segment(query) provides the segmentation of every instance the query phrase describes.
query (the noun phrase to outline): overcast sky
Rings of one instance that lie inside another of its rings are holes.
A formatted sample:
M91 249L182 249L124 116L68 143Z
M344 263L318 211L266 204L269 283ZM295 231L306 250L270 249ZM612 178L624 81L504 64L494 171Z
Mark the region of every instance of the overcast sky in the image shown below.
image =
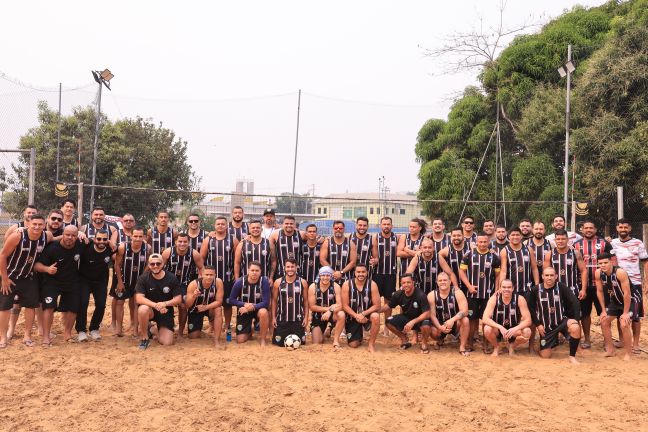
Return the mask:
M455 31L468 31L482 19L486 23L496 24L498 1L459 0L450 2L422 1L236 1L232 2L128 1L20 1L4 3L0 40L0 72L41 89L55 89L61 81L65 89L93 84L89 70L109 68L113 71L112 92L104 92L102 110L112 119L139 115L164 124L189 142L189 162L202 179L201 186L204 191L232 191L236 177L254 179L257 193L276 194L291 190L296 126L297 90L302 89L302 97L296 192L305 193L314 185L316 195L346 192L376 192L380 175L392 191L416 191L418 166L413 151L418 130L428 118L446 118L453 94L476 82L474 74L442 75L443 61L426 58L421 47L437 47L443 37ZM0 79L0 148L12 148L25 129L36 124L35 105L40 98L57 107L58 93L30 90ZM603 1L548 0L541 2L509 0L504 19L512 26L530 20L547 20L576 5L595 6ZM94 102L95 85L63 93L63 113L69 113L72 106Z

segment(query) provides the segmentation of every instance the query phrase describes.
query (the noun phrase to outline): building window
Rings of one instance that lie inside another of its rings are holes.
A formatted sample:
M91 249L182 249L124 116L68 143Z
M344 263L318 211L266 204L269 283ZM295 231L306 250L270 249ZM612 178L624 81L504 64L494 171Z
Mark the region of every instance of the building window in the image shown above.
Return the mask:
M391 208L391 214L395 214L395 208Z
M362 217L366 217L367 215L367 208L365 207L354 207L354 218Z
M372 207L369 208L369 212L372 216L374 213L374 208Z
M318 207L317 210L317 214L321 214L322 208Z
M323 209L323 214L326 215L327 213L327 209L325 206Z
M376 214L379 215L380 215L381 211L380 207L377 207L376 210Z
M343 207L343 219L351 219L353 216L353 208L351 207Z
M406 214L405 209L399 209L400 211L400 215L404 215Z

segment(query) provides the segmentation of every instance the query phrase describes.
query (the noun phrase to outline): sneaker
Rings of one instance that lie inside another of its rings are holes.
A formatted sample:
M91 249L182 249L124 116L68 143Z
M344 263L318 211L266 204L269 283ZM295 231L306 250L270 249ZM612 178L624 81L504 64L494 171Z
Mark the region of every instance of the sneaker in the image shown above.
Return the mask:
M150 339L143 339L140 341L139 348L141 350L146 350L148 347L150 343Z
M86 342L88 341L88 337L86 332L84 331L80 331L82 332L78 332L78 336L77 338L79 342Z
M98 330L93 330L91 331L90 332L90 338L95 341L99 341L102 338Z

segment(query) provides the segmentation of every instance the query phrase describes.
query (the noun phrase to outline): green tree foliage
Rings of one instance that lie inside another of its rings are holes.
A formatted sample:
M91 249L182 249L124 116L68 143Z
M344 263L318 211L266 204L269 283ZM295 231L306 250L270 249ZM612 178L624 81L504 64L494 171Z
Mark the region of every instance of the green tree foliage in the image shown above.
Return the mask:
M295 194L294 198L290 192L284 192L277 197L275 209L277 213L296 214L308 214L312 212L312 198L307 194L302 195Z
M140 118L119 120L114 122L102 117L97 164L97 184L116 186L187 190L195 190L199 182L187 161L187 142L177 137L172 130ZM72 115L62 117L60 156L60 182L91 184L95 113L92 107L75 108ZM36 148L36 170L35 203L43 210L56 207L61 200L54 195L54 185L56 178L56 135L58 124L58 114L41 101L38 111L39 125L29 130L20 140L20 149ZM154 215L157 210L171 208L175 202L194 202L202 198L194 194L157 192L102 188L97 188L95 194L95 204L104 206L109 213L120 215L128 211L136 215ZM27 202L29 160L28 156L21 156L20 163L15 166L12 181L13 194L7 200L8 210L17 215ZM89 209L89 188L84 188L84 211ZM75 198L76 187L71 187L72 197Z
M567 44L573 44L573 58L578 68L572 77L572 137L571 146L576 168L574 197L591 202L591 214L608 223L615 210L615 186L625 186L627 206L645 205L648 200L648 63L648 0L635 0L621 3L611 2L595 8L577 7L547 24L538 33L516 37L494 61L485 63L479 76L481 88L469 87L451 108L447 121L436 119L427 121L420 130L415 148L416 157L421 164L419 198L434 200L464 200L470 188L495 122L499 103L506 200L562 200L565 126L565 83L555 70L565 62ZM476 200L493 200L495 180L495 147L492 142L469 199ZM526 216L548 221L554 213L562 211L562 205L530 205L507 205L507 224ZM424 208L429 215L444 216L453 223L459 217L463 204L425 203ZM487 206L471 207L467 209L478 218L480 214L503 216Z

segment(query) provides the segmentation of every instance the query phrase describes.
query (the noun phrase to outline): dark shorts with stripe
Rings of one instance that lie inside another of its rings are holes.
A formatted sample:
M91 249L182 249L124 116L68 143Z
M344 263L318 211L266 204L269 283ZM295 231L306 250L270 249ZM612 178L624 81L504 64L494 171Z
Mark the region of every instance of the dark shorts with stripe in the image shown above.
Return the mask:
M258 311L254 311L243 314L237 314L236 319L236 334L251 334L253 329L253 321L260 322L258 315Z
M210 320L209 311L205 311L201 312L189 312L187 317L188 325L188 329L189 333L202 331L204 323L204 319L206 318Z
M288 321L286 322L278 321L273 333L272 342L275 345L280 346L284 346L284 339L290 335L295 335L300 338L302 345L306 344L305 343L305 330L302 325L301 321Z
M562 333L565 338L569 338L568 327L568 319L566 316L558 325L555 329L545 329L545 336L540 338L540 350L549 349L555 348L558 344L558 335Z
M488 302L488 299L468 298L468 318L472 321L481 319L484 313L486 306Z
M395 274L373 274L373 281L377 284L379 292L381 297L384 297L385 301L389 301L396 289L397 275Z
M39 292L37 279L32 278L23 279L13 280L15 285L11 287L11 292L8 294L2 294L0 291L0 311L4 311L12 309L14 303L18 304L22 307L29 308L37 308L39 305Z
M642 287L639 283L639 285L631 284L631 294L633 299L630 309L633 313L632 321L640 321L644 316L644 311L643 298Z

